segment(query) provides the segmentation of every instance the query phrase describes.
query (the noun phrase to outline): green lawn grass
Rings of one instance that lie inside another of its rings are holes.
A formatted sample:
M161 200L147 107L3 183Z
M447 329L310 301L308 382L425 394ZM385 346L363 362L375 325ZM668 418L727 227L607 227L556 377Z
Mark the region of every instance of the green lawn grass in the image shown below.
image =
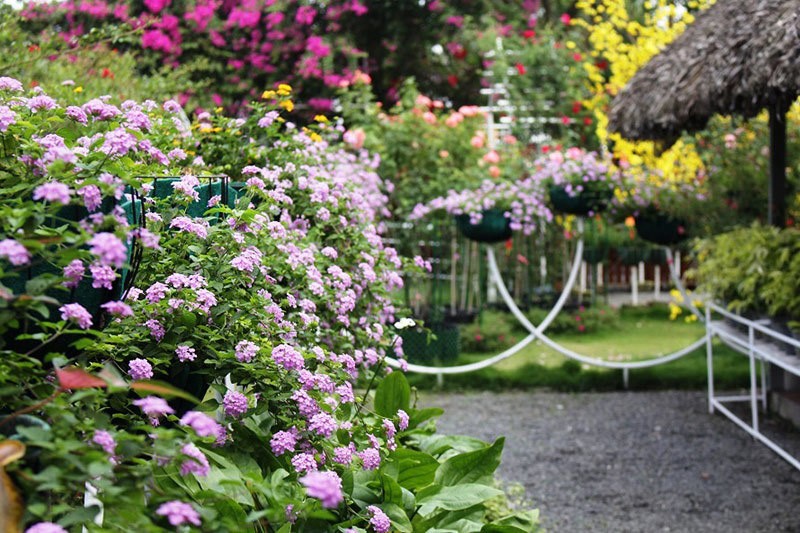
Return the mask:
M444 388L462 389L467 388L497 390L545 387L561 390L614 390L623 388L622 371L605 369L579 363L564 356L535 341L515 355L489 368L474 373L444 376ZM622 361L644 360L668 354L686 346L703 336L705 329L702 323L687 323L681 320L670 321L665 305L655 305L641 308L623 308L619 328L607 329L589 334L574 333L553 335L553 340L578 353L605 360ZM706 354L703 347L695 352L673 362L645 369L631 370L629 376L629 389L669 388L702 389L707 385ZM749 382L748 361L744 356L715 341L715 382L718 387L733 389L747 386ZM427 388L436 386L435 376L411 375L411 380L417 386ZM455 364L471 363L490 357L495 354L463 353ZM524 337L524 333L519 333L518 340Z

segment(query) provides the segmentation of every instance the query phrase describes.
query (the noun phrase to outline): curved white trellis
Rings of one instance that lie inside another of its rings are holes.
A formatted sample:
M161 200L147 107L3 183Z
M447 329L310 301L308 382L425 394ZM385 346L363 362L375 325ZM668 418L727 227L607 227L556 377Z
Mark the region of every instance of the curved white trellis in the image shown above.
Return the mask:
M435 367L413 364L407 364L407 370L416 373L440 375L466 373L482 369L493 365L514 355L536 339L535 334L530 334L512 347L490 358L470 364L446 367ZM581 237L577 243L574 260L566 283L555 305L537 328L542 333L552 322L560 312L570 295L578 276L583 257L584 242ZM386 357L386 361L389 366L396 368L401 368L401 363L397 359ZM582 220L578 220L578 225L581 234L583 227ZM490 253L493 253L490 247Z
M412 364L407 364L407 370L416 373L440 375L466 373L486 368L514 355L536 339L564 356L586 364L606 368L623 370L627 381L627 372L631 369L645 368L667 363L678 359L702 347L707 341L708 333L691 344L682 349L666 355L640 361L626 362L607 361L575 352L558 344L544 334L545 330L560 312L569 296L577 278L583 258L583 241L581 237L578 242L570 275L556 304L538 327L533 325L517 306L506 286L498 267L493 249L488 247L487 256L490 276L509 309L530 334L514 346L490 358L474 363L449 367L435 367ZM688 297L674 263L671 250L667 247L667 254L672 280L684 299L684 304L702 320L706 319ZM387 356L386 360L390 367L401 368L400 361ZM583 220L579 219L579 229L582 234Z
M667 355L642 361L628 362L620 362L608 361L584 355L564 347L555 342L534 326L517 306L507 289L497 266L493 250L489 249L488 254L489 272L506 304L522 325L533 335L546 345L565 356L590 365L624 370L654 366L675 360L688 354L704 345L707 335L704 336L688 346L682 349Z

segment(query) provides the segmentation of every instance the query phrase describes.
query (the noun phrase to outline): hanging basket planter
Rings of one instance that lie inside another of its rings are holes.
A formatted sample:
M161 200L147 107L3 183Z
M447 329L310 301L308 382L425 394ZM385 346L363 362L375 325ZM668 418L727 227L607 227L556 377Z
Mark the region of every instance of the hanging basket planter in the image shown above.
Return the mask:
M505 217L504 212L498 209L483 210L483 215L481 221L477 224L471 224L470 219L470 215L466 214L457 215L455 218L459 231L467 238L474 241L488 243L496 243L505 241L512 237L512 232L509 219Z
M646 262L648 260L650 253L650 249L638 246L631 246L629 247L620 247L617 251L619 259L623 264L630 266L636 265L642 262Z
M604 262L608 256L608 248L605 246L585 246L583 253L583 261L589 264L596 264Z
M605 210L608 202L613 197L613 190L607 188L601 189L593 188L587 188L577 193L568 193L565 186L554 185L549 188L549 193L550 201L554 209L562 213L584 216Z
M678 244L687 238L686 227L685 222L665 214L653 211L647 211L635 217L635 226L638 234L641 239L657 244L666 246Z

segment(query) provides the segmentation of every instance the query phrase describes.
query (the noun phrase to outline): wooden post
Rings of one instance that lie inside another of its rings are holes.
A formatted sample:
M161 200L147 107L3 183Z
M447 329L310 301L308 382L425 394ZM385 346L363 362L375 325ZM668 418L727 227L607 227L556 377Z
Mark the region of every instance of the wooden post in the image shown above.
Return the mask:
M655 299L659 299L661 290L661 280L660 265L656 264L654 267L654 295Z
M582 261L580 266L579 289L580 294L585 294L587 287L587 267L586 263Z

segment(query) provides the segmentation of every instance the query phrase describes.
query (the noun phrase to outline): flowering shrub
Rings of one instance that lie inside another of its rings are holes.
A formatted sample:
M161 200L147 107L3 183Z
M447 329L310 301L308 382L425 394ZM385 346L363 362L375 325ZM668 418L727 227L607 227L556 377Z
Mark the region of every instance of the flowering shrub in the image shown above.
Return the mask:
M451 215L469 215L471 225L479 224L483 217L483 212L490 209L503 209L510 222L511 229L529 235L544 222L552 221L552 214L545 204L541 182L532 176L517 183L486 181L477 189L460 191L450 190L447 196L434 199L426 204L418 204L409 218L413 220L419 219L436 210L442 210Z
M25 498L23 522L32 531L60 531L64 528L167 530L197 528L204 531L277 530L423 531L464 521L464 509L478 530L484 520L485 502L501 493L483 482L497 467L502 444L468 446L456 439L445 447L425 422L440 411L415 408L404 376L396 371L383 379L386 350L401 352L391 328L396 314L387 295L402 284L400 258L381 238L379 217L385 206L385 185L374 171L377 161L365 153L355 155L328 144L322 137L338 133L322 121L318 130L292 128L282 117L291 89L253 105L247 119L202 115L191 126L178 119L179 104L92 99L81 106L66 106L39 90L25 95L17 79L0 78L3 153L0 187L6 200L0 210L0 307L3 341L0 357L1 432L26 443L28 454L6 467ZM534 514L512 518L523 532L536 528ZM243 181L205 180L223 169ZM239 139L236 155L218 156L234 139ZM139 253L142 261L131 286L133 259ZM123 204L139 205L131 219ZM101 294L92 311L86 298Z
M376 94L381 100L394 101L401 81L414 76L429 90L463 104L474 101L480 87L481 59L476 44L461 29L486 13L511 28L510 22L535 23L538 3L527 1L515 6L504 2L468 3L441 0L400 4L390 0L337 0L320 3L306 0L228 1L203 0L187 3L166 0L69 2L31 3L21 12L33 32L57 30L59 36L70 42L90 29L125 24L142 30L141 36L124 45L138 52L143 72L152 72L165 63L174 66L189 65L194 81L214 80L211 91L187 89L184 95L206 108L248 100L278 80L288 81L299 88L309 106L317 111L330 111L334 89L348 83L357 68L365 69L374 77Z
M553 185L563 188L570 197L574 197L585 191L603 191L611 193L621 185L621 173L613 168L611 161L603 158L595 152L588 152L576 146L563 151L551 151L534 161L534 166L536 177L547 185Z
M364 148L381 156L379 174L395 184L391 199L393 212L400 217L407 216L414 206L447 193L448 189L471 188L488 178L498 179L504 172L516 179L523 171L520 167L521 159L511 146L505 151L488 149L484 131L484 116L476 106L463 106L456 110L445 109L444 103L420 94L411 82L404 84L399 102L388 111L372 100L368 78L362 76L361 81L342 94L343 115L349 128L343 140L356 150Z
M705 176L701 174L692 179L681 181L666 180L660 172L645 172L641 169L629 169L623 179L624 183L621 188L616 191L615 203L618 211L623 214L632 214L637 216L649 213L657 213L672 217L685 223L698 223L705 220L705 206L708 196Z

